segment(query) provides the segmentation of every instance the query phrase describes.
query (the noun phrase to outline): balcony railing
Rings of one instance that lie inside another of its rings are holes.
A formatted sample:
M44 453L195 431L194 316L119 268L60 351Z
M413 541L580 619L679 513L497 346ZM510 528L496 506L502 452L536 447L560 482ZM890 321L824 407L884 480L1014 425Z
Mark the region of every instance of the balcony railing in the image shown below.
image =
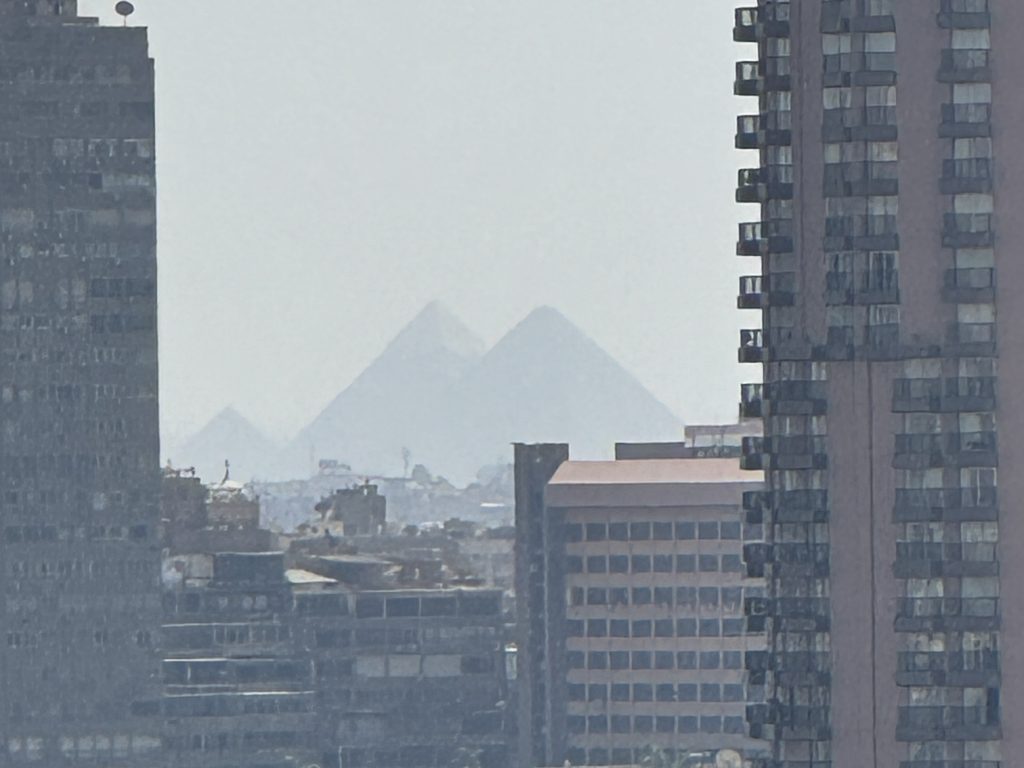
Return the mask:
M737 122L737 130L735 144L738 149L757 149L759 146L759 134L761 126L761 120L759 115L743 115L738 117Z
M759 17L758 9L755 7L749 7L745 8L737 8L735 12L735 21L733 37L736 42L757 42L758 38L757 29Z
M735 95L744 96L756 96L762 91L762 80L759 62L755 61L741 61L736 64L736 77L734 85L734 91Z
M765 305L762 287L764 282L762 276L758 275L744 276L739 279L739 293L737 303L739 309L761 309Z
M766 351L763 344L763 329L745 329L740 331L739 361L747 363L763 363L766 359Z
M760 256L762 252L764 243L762 236L762 222L748 222L739 225L739 239L737 245L737 255Z
M763 396L764 386L760 383L742 384L741 391L740 413L742 418L759 418L763 416Z

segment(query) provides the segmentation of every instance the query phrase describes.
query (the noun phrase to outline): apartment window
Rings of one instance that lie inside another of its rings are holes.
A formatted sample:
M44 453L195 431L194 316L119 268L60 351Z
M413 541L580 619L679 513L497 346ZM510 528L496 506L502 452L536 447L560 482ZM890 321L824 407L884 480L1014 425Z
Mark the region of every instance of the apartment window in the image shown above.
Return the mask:
M592 715L587 718L588 731L593 734L600 733L607 733L609 724L607 716L599 715Z
M676 590L676 601L677 607L692 611L696 609L697 603L697 589L693 587L678 587Z
M589 619L587 622L587 636L600 638L607 637L608 628L606 619Z
M716 587L700 587L698 591L700 604L702 609L717 608L719 603L719 589Z
M695 524L692 522L677 522L675 526L675 536L677 540L693 540L695 537Z
M721 635L721 622L717 619L701 619L699 622L700 637L712 637Z
M696 569L696 556L691 554L689 555L676 555L676 571L680 573L693 573Z
M659 716L655 718L655 725L657 733L674 733L675 729L675 718L671 716Z
M715 651L700 652L700 668L706 670L715 670L720 668L721 658L719 652Z
M610 588L608 591L608 603L610 606L623 605L628 604L629 598L628 589L624 588Z
M671 587L655 587L653 594L654 603L659 605L670 606L673 604L673 597L674 589Z
M624 619L614 619L610 621L610 635L613 637L618 637L623 638L629 636L629 621Z
M698 732L698 718L693 716L683 716L678 718L678 732L681 734L693 734Z
M726 716L723 721L723 729L725 733L733 735L741 735L745 733L745 722L743 717L731 716Z
M603 523L586 523L586 537L587 541L605 541L607 537L607 526Z
M588 668L595 670L603 670L608 668L608 660L609 654L604 652L594 651L590 651L587 656Z
M648 522L635 522L630 524L630 539L634 541L643 541L650 540L651 536L651 524Z
M674 623L672 619L659 619L654 622L654 633L655 637L663 638L672 637L674 636Z
M739 540L741 536L741 524L737 521L732 522L721 522L721 538L727 540Z
M671 573L673 570L673 557L670 555L653 555L653 570L657 573Z
M607 605L607 594L604 588L591 587L587 589L587 605Z
M696 684L686 683L682 683L677 686L677 700L680 702L693 702L697 701L698 688Z
M652 601L652 591L650 588L642 587L632 589L632 601L634 605L649 605Z
M630 700L630 685L625 683L613 683L611 686L611 700L618 702L626 702Z
M652 622L649 620L637 620L632 622L632 637L637 638L650 638L652 633Z
M608 557L608 568L610 573L627 573L629 569L629 560L627 555L613 555Z
M700 522L698 528L698 535L701 540L715 540L719 538L719 525L717 521L706 521L704 522Z
M722 655L722 664L723 668L731 670L737 670L742 669L742 652L738 651L725 651Z
M719 716L703 716L701 719L701 732L713 734L716 733L720 733L722 728L722 718Z
M612 541L628 541L628 528L626 523L610 523L608 527L608 538Z
M744 700L744 690L742 685L736 684L725 684L723 686L722 693L723 701L728 702L740 702Z
M636 716L634 719L634 733L653 733L653 718L650 716Z
M653 689L651 684L634 684L633 689L633 702L649 702L653 700Z
M676 653L676 660L677 668L681 670L692 670L697 668L697 653L693 651L681 651Z
M648 555L634 555L632 558L632 571L635 573L650 573L652 565L651 557Z
M700 572L715 572L719 570L719 560L717 555L702 555L699 556L698 562Z
M729 637L738 637L744 635L744 619L740 618L727 618L722 620L722 636Z
M634 651L632 654L632 664L631 668L634 670L642 670L651 669L651 653L647 651Z
M655 669L662 670L669 670L674 668L674 654L669 651L656 651L654 654ZM672 624L671 620L667 620L670 630Z
M607 572L607 558L603 556L589 556L587 559L587 570L589 573L602 574Z
M679 637L694 637L697 633L697 619L676 619L676 635Z
M738 587L726 587L721 589L721 602L723 611L733 612L739 610L742 605L742 589Z
M655 522L653 525L653 540L668 541L673 539L673 527L672 523L666 522Z
M629 652L625 651L613 651L609 653L610 667L613 670L625 670L630 668L629 661Z
M744 569L742 559L740 555L732 554L727 554L722 556L721 561L721 568L722 572L731 573L741 573Z
M630 723L630 719L628 716L618 715L613 715L611 718L611 729L613 733L622 734L626 734L631 732ZM595 765L603 765L606 763L598 762Z
M700 697L702 702L721 702L721 686L717 684L709 683L700 684Z

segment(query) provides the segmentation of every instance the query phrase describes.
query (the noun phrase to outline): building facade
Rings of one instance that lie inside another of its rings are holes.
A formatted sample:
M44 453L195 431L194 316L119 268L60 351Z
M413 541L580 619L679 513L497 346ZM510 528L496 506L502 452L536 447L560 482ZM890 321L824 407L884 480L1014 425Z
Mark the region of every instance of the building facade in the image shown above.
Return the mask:
M741 172L737 200L759 206L760 219L740 226L738 253L759 260L740 286L739 307L760 311L761 326L741 332L740 359L761 365L764 383L743 387L743 411L764 419L764 438L747 440L744 461L767 471L767 489L748 496L748 519L765 522L766 540L747 561L767 574L769 655L763 658L766 704L751 709L751 728L774 743L772 765L787 768L958 768L1015 765L1024 739L1024 651L1006 642L1024 626L1024 598L1008 587L1019 581L1024 524L1013 511L1024 489L1019 473L1007 472L1021 451L1017 386L1024 352L1011 333L1023 308L1014 293L1024 276L1009 226L1024 195L1024 163L1018 145L1023 107L1014 75L1024 66L1024 49L1014 37L1024 24L1024 5L1012 0L795 0L738 9L734 39L751 43L752 57L737 66L736 92L757 105L738 121L737 146L758 151L757 166Z
M520 765L636 765L649 750L662 750L676 760L692 753L731 750L750 756L763 753L765 745L747 736L746 657L765 650L762 634L748 632L744 606L763 602L764 583L747 575L744 563L744 541L761 538L760 526L743 524L741 504L744 492L761 490L761 473L740 471L737 459L625 460L609 462L560 461L565 446L517 446L519 493L517 504L519 587Z
M164 610L165 739L171 764L185 768L291 768L315 764L327 768L443 768L472 765L482 768L509 768L511 757L509 727L512 721L506 667L500 590L413 586L384 577L391 563L356 557L345 559L303 557L304 568L287 569L283 552L172 556L165 571Z
M0 538L0 691L0 765L160 765L159 668L155 648L160 621L159 480L153 69L145 29L100 27L96 21L78 17L75 0L0 0L0 512L4 534Z

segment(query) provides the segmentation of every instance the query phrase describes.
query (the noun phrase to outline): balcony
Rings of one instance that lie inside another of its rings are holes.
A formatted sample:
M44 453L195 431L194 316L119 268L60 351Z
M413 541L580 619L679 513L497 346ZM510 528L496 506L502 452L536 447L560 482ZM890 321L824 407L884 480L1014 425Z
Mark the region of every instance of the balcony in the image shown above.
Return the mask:
M739 363L764 363L767 359L767 351L763 344L763 333L762 329L745 329L740 331Z
M735 142L736 149L758 149L760 145L759 133L760 135L761 120L759 115L745 115L737 117L737 130Z
M758 8L753 7L735 9L735 22L733 34L734 41L754 43L758 42L758 23L759 17Z
M944 277L944 283L943 296L946 301L961 303L988 303L995 300L995 270L990 268L965 268L946 270Z
M740 96L756 96L760 94L763 86L759 61L741 61L736 64L736 76L734 86L734 94Z
M750 169L741 169L738 173L738 178L736 196L736 201L740 203L761 203L765 196L763 191L765 172L760 168L752 168Z
M762 222L748 222L739 225L739 238L736 251L737 255L746 256L760 256L764 250L766 243L762 237Z
M763 282L762 276L758 275L740 277L739 283L739 293L737 301L737 305L739 309L763 309L766 305L765 296L762 290Z
M759 418L763 416L763 396L764 386L760 383L742 384L741 391L740 414L741 418Z

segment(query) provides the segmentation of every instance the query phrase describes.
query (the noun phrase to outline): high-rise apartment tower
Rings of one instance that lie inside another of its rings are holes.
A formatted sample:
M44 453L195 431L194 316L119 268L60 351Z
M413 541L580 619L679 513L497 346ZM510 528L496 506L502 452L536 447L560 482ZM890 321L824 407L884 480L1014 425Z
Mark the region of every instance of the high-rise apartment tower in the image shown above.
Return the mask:
M0 0L0 692L0 765L157 765L160 759L159 682L154 647L160 622L160 588L154 150L154 78L144 28L106 28L78 15L75 0Z
M765 437L746 441L747 466L765 466L768 490L748 496L748 519L765 521L766 541L748 552L748 567L765 570L771 599L765 618L770 651L750 660L751 674L765 684L765 701L749 709L751 729L774 742L774 767L787 768L993 768L1019 765L1024 757L1024 542L1024 474L1016 461L1024 452L1024 346L1015 335L1024 325L1024 261L1018 253L1013 224L1024 205L1024 102L1018 81L1024 70L1024 4L1017 0L767 0L737 12L736 39L757 45L737 68L736 93L756 98L756 107L739 120L738 147L758 150L758 167L741 172L737 198L760 206L760 221L740 226L739 254L759 259L741 284L740 307L761 310L761 328L742 332L740 358L763 366L763 384L744 387L742 410L764 418Z

